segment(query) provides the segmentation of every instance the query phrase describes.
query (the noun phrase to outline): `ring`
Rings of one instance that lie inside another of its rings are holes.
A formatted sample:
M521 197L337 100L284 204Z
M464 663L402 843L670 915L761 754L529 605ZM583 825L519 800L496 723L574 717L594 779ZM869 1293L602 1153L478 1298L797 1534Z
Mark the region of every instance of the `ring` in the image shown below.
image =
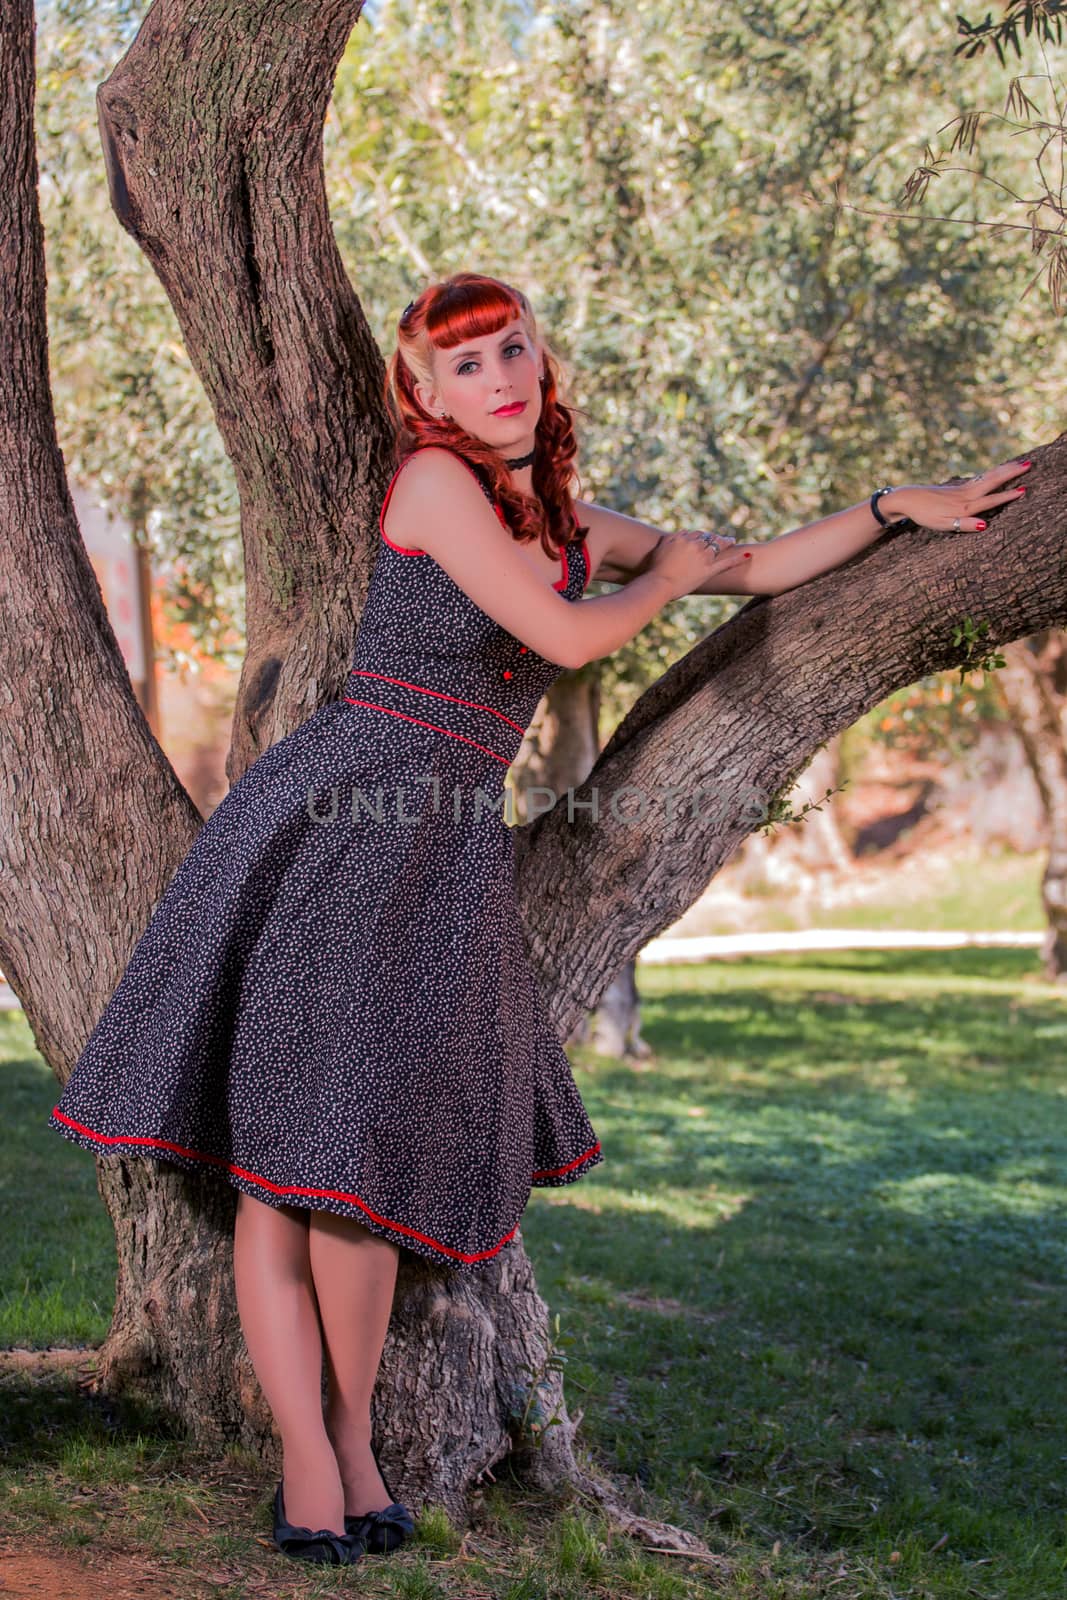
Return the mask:
M952 530L957 533L960 531L960 517L956 516L953 521Z
M715 534L704 532L699 537L701 542L705 548L714 545L715 553L718 554L721 548L718 542Z

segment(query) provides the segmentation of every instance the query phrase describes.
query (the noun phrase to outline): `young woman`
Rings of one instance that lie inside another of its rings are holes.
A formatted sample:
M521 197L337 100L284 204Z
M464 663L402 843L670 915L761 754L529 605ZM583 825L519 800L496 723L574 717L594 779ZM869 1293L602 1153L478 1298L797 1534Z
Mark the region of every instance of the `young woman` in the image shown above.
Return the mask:
M540 699L561 672L611 653L637 634L668 601L687 593L778 593L842 562L873 540L887 520L909 517L928 527L983 527L979 514L1025 491L1001 487L1023 467L1009 462L959 486L884 488L863 503L758 546L702 531L665 532L570 494L577 447L556 361L522 292L493 278L464 272L426 288L402 315L386 384L400 460L382 506L378 550L345 691L251 765L207 821L164 893L49 1120L60 1133L98 1155L155 1157L220 1177L238 1190L234 1246L235 1291L248 1352L282 1438L284 1468L275 1497L275 1538L287 1555L340 1564L401 1542L413 1523L382 1477L371 1444L371 1403L402 1250L442 1269L474 1272L512 1241L532 1188L577 1181L604 1159L527 959L514 888L513 836L502 815L506 774ZM592 577L620 585L615 592L582 600ZM324 1350L329 1391L324 1415L319 1394Z

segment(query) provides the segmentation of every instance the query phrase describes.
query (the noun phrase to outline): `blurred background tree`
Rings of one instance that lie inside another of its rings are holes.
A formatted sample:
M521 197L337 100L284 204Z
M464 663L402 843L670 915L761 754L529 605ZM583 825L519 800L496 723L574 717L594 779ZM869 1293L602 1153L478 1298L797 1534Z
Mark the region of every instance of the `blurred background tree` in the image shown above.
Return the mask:
M581 494L661 526L715 526L747 540L774 535L859 499L880 481L928 481L979 468L1050 432L1057 414L1052 319L1021 308L1018 261L964 224L987 199L973 174L945 171L938 180L938 211L960 223L890 222L831 204L832 195L886 210L909 176L934 105L959 112L1004 93L1012 73L990 54L958 60L947 19L902 5L769 3L731 16L711 4L667 13L647 1L579 0L530 7L504 0L389 0L364 10L338 71L324 145L336 235L382 349L389 350L398 311L429 279L472 266L521 282L568 369L579 414ZM93 100L95 87L135 34L141 8L54 0L40 8L38 112L54 385L65 458L123 515L147 503L146 530L158 577L204 649L240 652L227 630L241 625L241 560L233 477L162 288L109 210ZM613 721L666 666L737 605L734 599L684 598L597 671L604 713ZM1022 185L1032 156L1010 150L997 160Z

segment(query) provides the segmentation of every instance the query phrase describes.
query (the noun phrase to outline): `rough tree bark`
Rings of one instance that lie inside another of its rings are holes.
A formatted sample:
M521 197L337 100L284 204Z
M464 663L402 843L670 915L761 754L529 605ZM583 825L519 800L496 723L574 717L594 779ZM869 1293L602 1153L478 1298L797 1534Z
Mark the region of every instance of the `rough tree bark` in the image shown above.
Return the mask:
M97 94L113 207L166 286L238 475L248 590L248 644L228 773L234 781L255 757L340 691L375 546L375 517L387 470L381 360L333 244L324 190L320 132L336 65L361 1L156 0L134 42ZM734 802L743 788L758 800L786 788L819 744L892 689L962 660L950 629L966 613L989 620L994 643L1067 622L1067 573L1062 553L1067 436L1036 455L1025 504L1000 514L995 538L898 530L861 559L787 596L752 602L666 675L615 732L589 780L610 789L723 782L730 804L680 821L548 816L521 832L521 889L535 957L561 1037L647 939L682 912L753 823ZM48 381L44 270L33 134L32 0L8 0L0 24L0 64L10 92L0 105L6 183L0 187L0 492L3 718L0 722L0 963L18 994L41 1052L64 1080L201 820L141 716L82 543L58 450ZM462 1521L476 1474L508 1453L531 1481L548 1489L572 1482L648 1542L700 1552L693 1536L632 1517L603 1480L579 1468L559 1377L548 1369L548 1319L520 1241L462 1286L428 1263L404 1263L374 1402L388 1477L408 1504L440 1503ZM272 1458L274 1440L239 1337L230 1270L231 1191L206 1179L138 1160L99 1163L101 1192L116 1227L120 1267L113 1324L100 1356L100 1383L154 1399L203 1441L238 1440Z
M1012 713L1045 806L1049 838L1048 857L1041 885L1046 924L1041 956L1050 982L1067 983L1067 635L1058 630L1046 630L1027 639L1019 639L1003 648L1006 665L998 671L997 681L1005 701Z
M584 669L562 675L546 695L516 757L513 772L517 820L523 826L559 801L566 808L568 791L575 792L593 768L600 746L601 685L598 663L592 663ZM641 1038L639 997L636 986L635 961L627 961L601 995L596 1012L578 1016L566 1043L586 1045L598 1053L645 1058L652 1052Z
M515 840L519 883L527 896L547 882L553 891L540 900L529 944L561 1029L595 1003L609 975L684 912L753 827L776 807L819 746L894 691L929 674L977 662L998 645L1067 621L1067 511L1055 503L1053 485L1067 477L1067 433L1034 451L1026 501L993 513L988 531L953 535L900 523L854 559L778 597L755 597L665 673L616 728L574 799L596 804L568 821L561 807L535 821ZM954 632L969 618L980 631L980 646L954 643Z

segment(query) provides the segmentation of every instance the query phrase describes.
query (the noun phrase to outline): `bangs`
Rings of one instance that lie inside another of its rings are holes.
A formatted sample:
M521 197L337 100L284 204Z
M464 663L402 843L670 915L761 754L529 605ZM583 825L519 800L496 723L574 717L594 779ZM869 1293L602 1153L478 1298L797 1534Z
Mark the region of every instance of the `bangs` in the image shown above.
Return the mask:
M439 349L449 349L471 338L493 334L518 318L526 321L524 309L507 285L482 278L475 284L455 284L436 296L427 314L425 329L433 345Z

